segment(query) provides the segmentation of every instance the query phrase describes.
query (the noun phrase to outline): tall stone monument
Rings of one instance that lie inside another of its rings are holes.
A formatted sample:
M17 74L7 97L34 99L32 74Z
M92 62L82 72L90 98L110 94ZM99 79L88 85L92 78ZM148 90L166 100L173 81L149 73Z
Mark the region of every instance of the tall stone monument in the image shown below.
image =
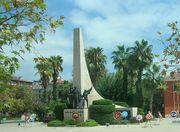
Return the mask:
M102 98L97 92L93 86L92 82L91 81L87 67L86 61L85 59L84 46L83 41L82 30L80 28L76 28L74 29L73 40L73 86L76 86L80 91L82 95L84 91L85 90L89 90L92 86L92 90L88 96L88 105L91 105L93 100L102 99ZM86 104L85 107L87 106Z
M88 119L88 106L92 104L93 100L102 99L102 98L97 92L93 86L93 85L90 78L85 58L84 48L83 41L82 30L79 28L75 28L73 34L73 87L76 87L79 91L82 96L85 90L86 91L90 90L90 92L87 97L88 103L88 105L86 101L84 101L84 107L81 109L66 109L64 112L65 121L73 118L77 118L77 120L82 121L84 121ZM72 116L74 115L74 117ZM79 117L76 117L77 116Z

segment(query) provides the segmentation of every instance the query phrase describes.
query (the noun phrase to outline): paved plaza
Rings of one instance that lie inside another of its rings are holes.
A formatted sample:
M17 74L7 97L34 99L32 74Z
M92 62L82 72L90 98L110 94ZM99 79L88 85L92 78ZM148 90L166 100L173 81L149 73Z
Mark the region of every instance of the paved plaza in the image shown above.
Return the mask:
M22 126L18 127L17 123L4 124L0 124L0 132L121 132L119 131L124 132L179 132L180 130L180 123L172 123L173 119L165 119L162 121L153 121L152 124L152 129L150 126L146 127L144 127L145 123L141 123L140 125L135 124L127 125L111 125L108 127L104 126L90 127L56 127L58 128L52 127L48 127L44 124L43 123L39 123L27 124L26 126Z

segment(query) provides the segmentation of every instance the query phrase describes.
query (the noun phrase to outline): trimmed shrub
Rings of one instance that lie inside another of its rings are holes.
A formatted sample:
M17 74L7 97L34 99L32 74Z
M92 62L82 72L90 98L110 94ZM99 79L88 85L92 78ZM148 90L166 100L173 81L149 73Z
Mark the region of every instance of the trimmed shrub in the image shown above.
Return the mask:
M114 121L113 114L115 110L115 106L113 105L111 100L105 99L99 99L101 100L97 100L93 101L93 106L92 104L89 108L90 116L90 118L93 119L100 124L104 125L104 124L108 123L112 124Z
M75 120L66 120L64 121L66 125L77 125L79 123Z
M47 126L50 127L56 127L69 126L69 125L72 126L78 126L85 127L86 126L87 127L91 127L99 125L98 124L96 121L92 120L87 120L86 122L78 123L77 121L73 120L59 121L61 120L55 120L48 122Z
M90 127L97 126L99 124L94 120L90 120L92 119L88 120L85 122L84 122L77 124L77 126L82 127Z
M120 120L120 124L128 124L129 122L129 121L125 119L126 120Z
M90 112L93 113L99 113L104 114L102 113L108 114L114 112L115 108L115 106L113 105L91 105L89 108Z
M125 107L129 107L129 105L125 102L123 102L118 101L114 102L115 105L119 105Z
M95 105L112 105L112 101L108 99L100 99L98 100L94 100L92 104Z
M132 123L137 123L138 121L137 122L136 117L131 117L133 118L130 118L129 122Z
M99 113L95 114L90 114L90 118L91 118L98 122L99 124L104 125L107 123L113 124L114 120L113 115L113 113L107 114L102 114Z
M138 108L138 112L137 113L143 116L145 115L144 110L142 108Z
M61 126L65 126L65 123L59 120L54 120L49 122L48 122L47 126L50 127L56 127Z
M111 124L120 124L120 119L116 120L117 119L114 119Z
M60 103L56 105L54 109L54 113L56 117L56 119L63 120L64 118L64 109L68 108L67 107L65 103Z

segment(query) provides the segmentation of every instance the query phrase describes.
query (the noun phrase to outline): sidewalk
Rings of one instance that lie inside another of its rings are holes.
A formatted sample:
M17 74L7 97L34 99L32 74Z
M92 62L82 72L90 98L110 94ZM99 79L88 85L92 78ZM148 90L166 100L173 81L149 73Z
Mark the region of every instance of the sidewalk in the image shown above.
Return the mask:
M141 123L140 125L135 124L123 125L111 125L108 127L104 126L90 127L56 127L58 128L52 127L47 127L45 124L41 123L35 123L23 125L22 124L19 128L17 124L17 123L4 124L0 124L0 132L15 132L13 131L20 132L61 132L59 131L64 132L94 132L92 131L101 132L123 132L173 132L179 132L180 130L180 123L172 123L173 119L164 119L161 121L155 121L151 122L152 124L152 128L149 126L145 128L144 127L145 123Z

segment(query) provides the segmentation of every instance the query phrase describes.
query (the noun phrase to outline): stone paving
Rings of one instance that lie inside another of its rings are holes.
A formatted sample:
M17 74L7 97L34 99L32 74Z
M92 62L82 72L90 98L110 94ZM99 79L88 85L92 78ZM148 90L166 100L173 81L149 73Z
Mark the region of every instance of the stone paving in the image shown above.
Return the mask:
M88 127L56 127L58 128L52 127L47 127L45 124L41 123L34 123L18 126L17 123L1 124L0 125L0 132L121 132L119 131L124 132L180 132L180 123L171 123L176 120L172 119L164 119L161 121L152 121L152 127L149 126L149 125L146 127L144 127L145 123L141 123L140 125L136 124L122 125L111 125L107 127L106 126Z

